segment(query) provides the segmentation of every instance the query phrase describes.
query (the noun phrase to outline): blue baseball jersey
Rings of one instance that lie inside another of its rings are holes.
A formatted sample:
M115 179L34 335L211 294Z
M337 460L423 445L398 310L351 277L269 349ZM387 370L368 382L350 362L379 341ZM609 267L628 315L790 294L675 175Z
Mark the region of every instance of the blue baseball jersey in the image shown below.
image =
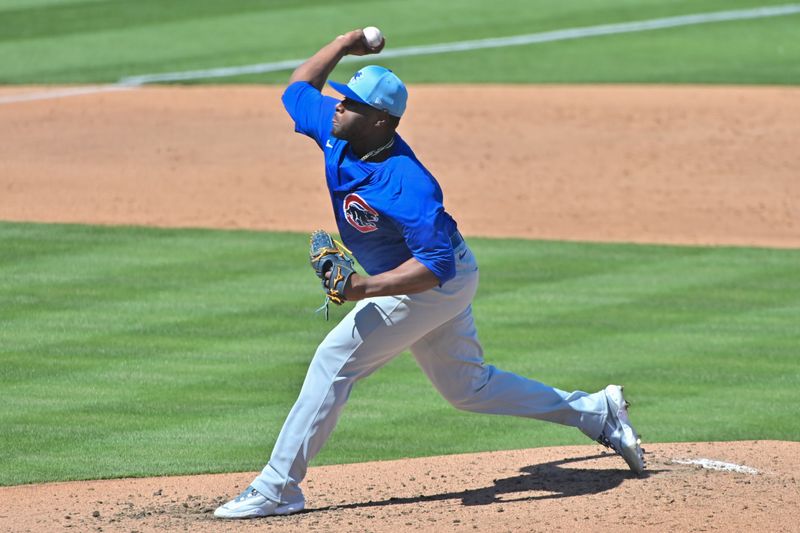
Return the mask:
M443 195L438 183L397 133L390 157L379 163L363 162L351 150L348 142L331 135L332 121L338 100L324 95L308 82L295 82L286 89L282 98L283 104L295 123L295 130L314 139L324 154L326 180L339 233L342 239L368 274L374 275L391 270L413 257L428 268L442 284L455 276L455 259L450 237L457 229L456 223L443 207Z

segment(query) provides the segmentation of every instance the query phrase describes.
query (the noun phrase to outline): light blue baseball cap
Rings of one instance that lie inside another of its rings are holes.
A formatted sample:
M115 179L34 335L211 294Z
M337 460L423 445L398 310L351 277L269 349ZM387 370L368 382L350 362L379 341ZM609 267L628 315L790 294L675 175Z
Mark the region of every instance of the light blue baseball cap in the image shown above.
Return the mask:
M387 112L392 116L401 117L405 110L408 96L407 89L401 80L390 70L380 66L368 65L357 71L346 85L332 81L328 82L330 86L343 95L348 98Z

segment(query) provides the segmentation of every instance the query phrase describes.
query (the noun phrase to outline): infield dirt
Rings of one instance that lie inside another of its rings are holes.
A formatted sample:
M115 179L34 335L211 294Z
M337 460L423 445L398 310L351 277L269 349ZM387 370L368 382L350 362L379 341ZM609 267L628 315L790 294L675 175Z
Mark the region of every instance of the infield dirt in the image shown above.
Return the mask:
M445 203L465 235L601 241L800 247L800 88L683 87L423 86L410 88L409 110L398 129L444 187ZM0 220L296 230L335 229L319 154L312 141L296 134L280 103L280 87L230 87L154 88L0 105ZM36 92L33 87L0 89L0 97Z
M412 86L410 108L399 129L443 186L446 205L466 235L597 241L800 247L800 90L793 88ZM633 478L620 458L602 454L599 446L549 448L311 468L307 480L308 511L295 516L233 523L213 520L212 509L244 488L255 473L61 483L0 488L0 531L282 530L289 531L605 531L612 529L659 531L751 530L800 531L794 517L800 505L800 442L763 442L648 444L648 476ZM0 104L0 220L295 230L334 229L329 201L322 182L320 156L311 142L295 134L280 105L278 87L149 88L60 99ZM759 473L710 470L677 461L702 458L746 465ZM5 87L0 96L22 95L55 88Z

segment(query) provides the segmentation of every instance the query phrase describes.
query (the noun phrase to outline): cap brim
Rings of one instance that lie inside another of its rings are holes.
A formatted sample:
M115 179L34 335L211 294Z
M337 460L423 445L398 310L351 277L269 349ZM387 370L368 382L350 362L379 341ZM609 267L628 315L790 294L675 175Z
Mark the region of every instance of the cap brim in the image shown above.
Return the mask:
M363 104L370 105L370 104L366 102L351 89L345 84L340 83L332 81L328 81L329 85L338 92L343 95L347 98Z

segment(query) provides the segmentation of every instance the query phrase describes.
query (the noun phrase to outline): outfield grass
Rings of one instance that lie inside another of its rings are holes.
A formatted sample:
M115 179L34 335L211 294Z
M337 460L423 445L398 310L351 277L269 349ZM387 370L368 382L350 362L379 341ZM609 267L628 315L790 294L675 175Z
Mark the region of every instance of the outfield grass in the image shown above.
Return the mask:
M312 313L322 300L314 276L305 266L307 236L238 231L170 230L0 223L0 462L0 485L56 480L260 469L298 391L312 351L332 325ZM800 428L793 402L799 383L800 250L645 246L469 239L480 260L483 279L474 309L489 362L563 388L599 389L609 382L626 383L637 425L649 442L770 438L799 440ZM392 48L502 36L774 4L745 0L613 0L552 2L543 0L344 1L258 0L0 0L0 83L111 83L125 76L305 58L342 30L372 24L383 28ZM380 60L410 82L634 82L799 84L800 78L799 15L480 51ZM407 354L357 386L341 423L315 464L586 442L575 430L532 421L457 412L440 399ZM211 82L284 83L289 72L211 80ZM333 77L347 80L354 65L343 65Z
M306 264L306 235L241 231L178 230L0 223L0 435L0 485L41 481L260 469L296 395L314 348L332 325L312 313L321 300L316 279ZM474 311L489 362L566 389L596 390L611 382L626 383L638 429L651 441L754 439L800 439L794 398L799 387L800 250L679 247L469 239L482 267L482 280ZM530 420L465 413L453 409L438 396L407 353L357 386L339 427L315 464L587 442L576 430Z
M0 83L73 83L114 82L126 76L305 58L338 34L350 28L377 25L388 35L389 48L505 36L705 12L776 5L752 0L606 0L592 1L506 0L498 3L481 0L406 0L402 2L355 0L332 2L301 0L171 0L88 0L0 0ZM797 84L800 80L800 40L796 38L800 14L785 17L722 23L491 50L380 60L410 82L636 82ZM211 82L283 83L289 72L220 79ZM352 65L343 66L334 76L346 80L352 72Z

